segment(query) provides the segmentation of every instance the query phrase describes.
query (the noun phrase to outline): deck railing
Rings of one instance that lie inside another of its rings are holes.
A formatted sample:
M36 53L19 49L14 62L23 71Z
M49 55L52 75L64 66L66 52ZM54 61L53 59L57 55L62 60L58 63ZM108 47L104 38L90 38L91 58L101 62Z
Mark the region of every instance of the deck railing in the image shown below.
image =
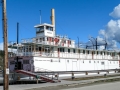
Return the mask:
M46 45L50 45L55 46L66 47L70 47L75 48L76 47L75 44L69 44L69 45L66 43L63 44L62 42L55 43L55 41L51 42L53 41L43 41L31 39L25 39L24 41L23 39L21 43L32 43Z
M102 55L98 54L97 56L97 54L91 55L93 54L89 54L77 53L68 53L64 52L63 54L63 52L57 53L59 52L54 53L40 52L25 52L21 53L18 53L17 56L36 56L49 57L63 58L70 58L83 59L99 59L97 60L102 59L108 59L115 60L119 60L120 58L118 55L114 56L108 55ZM12 57L11 55L10 57Z

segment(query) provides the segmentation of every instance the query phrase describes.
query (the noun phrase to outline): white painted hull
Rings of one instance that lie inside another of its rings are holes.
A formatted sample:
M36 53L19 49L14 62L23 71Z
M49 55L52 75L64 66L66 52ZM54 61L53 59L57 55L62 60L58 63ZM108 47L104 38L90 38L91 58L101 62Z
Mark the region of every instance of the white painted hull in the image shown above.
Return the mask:
M56 71L76 71L91 70L98 70L113 69L119 69L119 61L117 61L113 60L115 61L110 60L112 61L106 60L85 60L81 59L79 60L75 59L71 59L59 58L61 59L57 58L49 58L37 57L33 57L34 61L34 66L38 68L35 68L35 71L40 71L37 69L42 68L47 70Z

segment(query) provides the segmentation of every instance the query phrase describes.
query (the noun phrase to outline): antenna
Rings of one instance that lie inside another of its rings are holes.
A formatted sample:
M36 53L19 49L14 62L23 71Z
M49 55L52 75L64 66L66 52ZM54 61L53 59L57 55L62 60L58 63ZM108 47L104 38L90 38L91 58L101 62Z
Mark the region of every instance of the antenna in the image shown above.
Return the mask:
M19 23L17 21L17 45L19 42Z
M40 25L41 23L41 10L39 10L40 12Z

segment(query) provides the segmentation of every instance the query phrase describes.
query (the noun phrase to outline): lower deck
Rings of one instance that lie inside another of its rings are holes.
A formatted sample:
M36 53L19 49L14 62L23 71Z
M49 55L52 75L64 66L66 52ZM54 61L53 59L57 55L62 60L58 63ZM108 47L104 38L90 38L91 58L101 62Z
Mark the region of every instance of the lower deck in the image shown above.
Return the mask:
M41 56L37 57L38 56L34 57L31 57L33 56L29 57L25 56L26 57L19 57L18 62L18 69L22 69L28 71L36 72L43 71L77 71L92 70L99 70L114 69L119 69L119 64L120 66L119 60L115 60L101 59L103 60L97 59L81 59L65 58L51 58L39 57ZM13 57L9 58L9 65L10 71L14 71L15 70L16 62L16 58L11 58Z

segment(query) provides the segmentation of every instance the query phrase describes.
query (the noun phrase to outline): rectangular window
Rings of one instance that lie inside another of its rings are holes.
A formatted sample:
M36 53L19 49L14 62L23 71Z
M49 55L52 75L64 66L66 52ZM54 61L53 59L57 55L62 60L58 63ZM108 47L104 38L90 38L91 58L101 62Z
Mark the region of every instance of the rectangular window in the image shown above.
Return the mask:
M101 65L104 65L104 62L101 62Z
M75 49L73 49L73 53L75 53Z
M64 40L65 45L66 44L66 40Z
M70 49L68 49L68 53L70 53Z
M70 43L71 46L71 41L69 41Z
M115 53L112 53L112 56L115 56Z
M50 37L47 37L47 42L49 38Z
M29 64L29 60L23 60L23 64Z
M88 53L89 55L89 51L88 49Z
M83 50L83 54L85 54L85 50Z
M10 64L10 65L15 64L15 61L11 61Z
M104 54L105 56L105 51Z
M91 63L91 61L88 62Z
M98 50L97 52L97 56L99 54Z
M64 52L64 48L60 48L60 52Z
M60 52L62 52L62 48L60 48Z
M43 36L43 41L45 41L45 38Z
M52 38L52 42L54 42L54 38Z

